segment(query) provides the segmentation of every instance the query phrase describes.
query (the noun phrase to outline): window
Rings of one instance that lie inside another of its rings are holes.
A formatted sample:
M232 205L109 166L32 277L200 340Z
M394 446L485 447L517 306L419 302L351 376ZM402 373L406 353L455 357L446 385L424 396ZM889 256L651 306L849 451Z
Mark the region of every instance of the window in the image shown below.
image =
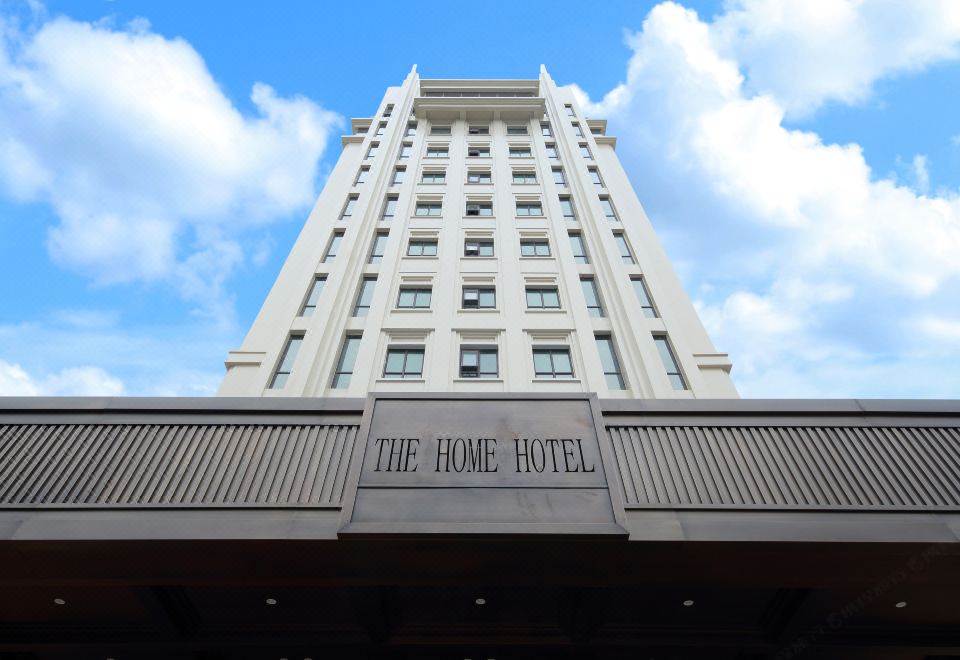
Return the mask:
M494 256L494 242L490 239L466 239L464 245L464 256L469 257L490 257Z
M583 143L580 143L579 148L581 154L584 158L592 160L592 154L587 144Z
M600 126L591 126L590 129L592 134L597 135L604 135L604 129Z
M576 220L576 215L571 196L563 196L559 198L560 204L564 218L571 220Z
M437 248L438 244L436 240L423 240L411 239L408 244L407 253L408 256L437 256Z
M459 373L461 378L496 378L498 374L498 352L496 348L461 348L460 357L460 368Z
M600 300L594 279L583 277L580 280L588 311L591 317L601 317L605 316Z
M620 366L616 356L612 338L610 335L596 335L595 337L608 389L613 390L621 390L625 389L624 381L620 370Z
M416 123L408 123L406 127L405 134L406 137L411 137L416 135Z
M629 246L624 235L620 233L615 233L614 237L619 249L622 259L625 264L635 264L635 261Z
M490 157L490 150L489 146L469 146L467 152L467 157Z
M578 233L570 233L569 236L572 250L576 263L583 264L588 264L590 263L589 259L582 236Z
M611 201L609 197L605 196L600 198L600 203L606 218L611 221L618 221L618 217L614 209Z
M303 340L304 335L291 335L288 340L276 370L270 384L270 389L278 389L283 387L287 381L294 365L295 359Z
M566 103L565 108L566 115L571 117L575 116L574 111L571 104L567 104Z
M395 195L389 195L386 197L381 217L381 221L390 221L395 215L398 202L398 197Z
M422 176L421 183L426 184L445 184L445 170L435 170L433 171L423 171Z
M354 182L354 186L360 185L366 182L370 169L368 166L365 166L360 168Z
M426 157L429 158L448 158L448 148L444 146L432 146L427 148Z
M548 239L522 239L520 243L522 257L549 257L551 254Z
M388 237L388 233L384 232L377 232L374 237L368 261L369 264L378 264L382 262Z
M412 153L412 144L406 142L402 144L401 150L399 154L399 159L409 159Z
M489 135L489 126L485 125L470 125L468 129L468 135Z
M420 378L422 374L424 355L424 348L389 348L387 353L384 371L384 378Z
M545 146L548 158L556 160L559 159L558 153L555 144L550 143Z
M561 168L553 168L552 172L553 176L554 183L560 186L566 186L566 181L563 169Z
M354 134L359 135L368 133L369 127L367 126L357 126L355 130Z
M531 158L532 156L531 149L528 147L511 147L509 150L509 158Z
M658 314L654 306L645 282L644 277L633 277L631 280L636 294L640 302L643 313L646 318L657 318Z
M492 182L491 174L489 170L484 171L468 171L467 179L467 183L474 184L488 184Z
M357 297L355 307L353 313L353 317L363 317L367 316L373 296L376 281L377 277L363 277Z
M588 170L591 179L595 186L599 187L603 187L603 182L599 174L598 169L594 167L590 167Z
M462 309L492 309L496 307L495 287L464 287L462 294Z
M334 389L343 389L349 387L350 382L360 345L361 337L357 335L347 335L343 344L332 381L331 387Z
M316 276L313 280L309 291L300 311L300 316L305 317L311 316L315 311L317 303L326 281L326 276Z
M467 202L465 212L466 216L477 216L488 217L493 215L492 202Z
M541 132L544 137L552 137L552 133L551 128L549 123L541 123Z
M583 137L583 133L581 127L579 123L574 122L572 125L575 135L575 136L579 137Z
M526 287L526 300L528 309L560 309L560 304L558 290L556 287Z
M431 127L430 135L438 135L447 136L451 135L451 125L435 125Z
M380 122L378 125L375 135L379 137L379 136L383 136L386 128L386 122Z
M429 309L431 304L432 289L420 287L416 288L407 288L405 287L400 289L397 307L401 309Z
M537 183L536 176L533 171L520 171L514 170L512 174L512 183L525 185Z
M421 216L440 217L442 210L442 202L417 202L415 209L415 216Z
M686 384L668 339L666 335L654 335L654 341L670 381L674 390L687 390Z
M540 202L517 202L516 207L516 216L542 216L543 214L542 206Z
M388 117L392 116L392 113L394 108L394 104L388 104L385 109L383 115L384 117Z
M333 233L322 261L324 263L328 263L333 261L337 255L338 250L344 234L343 230L338 230Z
M391 185L397 185L402 184L405 178L406 171L406 167L397 167L394 171L391 181Z
M561 349L533 349L533 358L536 378L573 378L573 372L569 349L563 348Z
M340 219L344 220L352 216L354 210L358 199L358 195L350 195L347 200L341 212Z
M379 149L379 142L372 142L368 150L367 154L365 158L367 159L371 159L375 157Z
M506 134L510 136L519 135L527 135L528 131L526 126L507 126Z

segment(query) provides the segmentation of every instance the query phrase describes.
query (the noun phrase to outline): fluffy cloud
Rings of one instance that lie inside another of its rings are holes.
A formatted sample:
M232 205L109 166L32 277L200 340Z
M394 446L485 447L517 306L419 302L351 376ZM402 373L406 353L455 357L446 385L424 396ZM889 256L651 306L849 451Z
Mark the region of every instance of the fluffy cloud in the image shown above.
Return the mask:
M955 192L930 197L925 158L914 158L915 190L875 175L857 144L825 144L816 133L785 128L786 113L807 111L829 100L862 101L875 79L958 56L960 29L957 3L760 3L744 0L710 23L674 3L664 3L651 10L641 31L627 38L633 52L624 82L595 104L576 88L589 112L611 118L611 129L621 135L626 164L661 236L679 260L681 271L718 346L733 353L736 379L745 396L847 395L960 396L960 353L955 345L919 341L918 328L927 330L925 337L952 335L951 321L934 322L942 309L954 309L960 296L960 198Z
M63 395L86 396L118 396L124 394L124 387L122 382L96 367L84 367L68 368L40 379L32 377L19 365L0 360L0 396L58 396Z
M56 17L24 32L0 23L0 187L16 200L49 202L61 222L49 231L48 249L58 262L104 284L138 281L158 281L172 283L186 299L203 303L222 298L222 283L244 258L243 231L309 205L314 199L318 160L340 118L303 97L281 98L268 85L254 84L250 98L257 114L243 115L221 91L199 54L187 42L154 34L143 20L123 30Z

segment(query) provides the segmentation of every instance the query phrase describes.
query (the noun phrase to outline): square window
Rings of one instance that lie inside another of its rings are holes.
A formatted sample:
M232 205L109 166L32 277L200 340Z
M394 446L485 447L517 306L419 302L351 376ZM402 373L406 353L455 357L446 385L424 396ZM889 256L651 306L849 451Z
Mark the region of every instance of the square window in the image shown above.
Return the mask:
M385 363L384 374L384 378L420 378L422 375L424 356L424 348L390 348L387 352Z
M445 171L423 171L422 176L421 183L426 184L445 184Z
M496 348L461 348L460 363L460 378L498 378L498 352Z
M551 128L549 123L541 123L541 132L544 137L552 137L552 133Z
M547 157L550 159L558 160L559 156L555 144L550 143L545 146Z
M402 287L399 292L397 307L401 309L429 309L431 305L432 289L425 287Z
M496 305L495 287L464 287L462 295L462 305L463 309L494 309Z
M560 349L552 348L550 349L533 349L533 355L535 374L537 378L573 378L573 373L569 349L565 348Z
M527 309L560 309L560 304L558 290L556 287L526 287L526 293Z
M494 256L494 243L492 239L466 239L464 245L464 257L490 257Z
M416 123L408 123L405 132L405 136L411 137L416 135Z
M522 257L547 257L551 256L549 243L547 239L523 239L520 243Z

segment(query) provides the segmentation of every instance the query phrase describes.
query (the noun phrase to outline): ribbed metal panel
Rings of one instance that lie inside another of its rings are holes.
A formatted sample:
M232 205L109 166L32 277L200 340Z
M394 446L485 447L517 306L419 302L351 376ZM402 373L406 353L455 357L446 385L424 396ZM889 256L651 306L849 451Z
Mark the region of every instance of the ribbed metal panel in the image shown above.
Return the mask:
M627 506L694 506L838 508L960 508L960 432L956 427L792 426L612 426L607 428L614 450Z
M339 505L357 430L356 425L283 424L97 424L0 424L0 505L67 504L111 505Z

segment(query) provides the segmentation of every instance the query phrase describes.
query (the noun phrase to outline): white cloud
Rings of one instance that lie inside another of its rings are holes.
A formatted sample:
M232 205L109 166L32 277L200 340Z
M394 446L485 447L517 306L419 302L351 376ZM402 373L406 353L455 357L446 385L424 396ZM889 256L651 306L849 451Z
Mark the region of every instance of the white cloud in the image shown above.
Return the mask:
M111 376L102 369L95 367L82 367L68 368L38 379L28 374L21 366L0 360L0 396L119 396L124 394L124 387L121 381Z
M625 81L595 105L578 89L590 113L611 118L611 132L621 135L620 153L661 236L680 263L689 290L701 292L700 311L719 348L734 354L734 377L747 396L922 395L960 395L960 353L953 347L929 344L918 350L913 337L914 319L960 299L960 196L954 193L929 196L929 176L923 156L913 161L916 191L873 173L857 144L826 144L816 133L785 128L787 111L807 110L827 100L861 101L875 79L955 56L957 4L922 4L917 17L904 17L899 26L884 25L900 16L890 3L832 3L833 17L821 3L738 3L712 23L669 1L656 6L628 43L633 50ZM800 62L813 48L837 41L838 57L862 63L840 61L835 72L824 61ZM867 63L880 34L902 43L905 52ZM877 381L878 374L898 374L895 380ZM757 67L764 57L777 66Z
M49 231L49 251L58 262L103 284L137 281L169 282L186 298L209 310L212 300L222 299L222 283L244 258L243 231L308 206L314 199L318 161L341 118L302 97L282 98L266 84L256 83L249 97L257 114L245 116L225 95L191 44L151 33L147 22L134 22L124 30L57 17L25 32L0 23L0 184L15 200L49 202L61 221Z

